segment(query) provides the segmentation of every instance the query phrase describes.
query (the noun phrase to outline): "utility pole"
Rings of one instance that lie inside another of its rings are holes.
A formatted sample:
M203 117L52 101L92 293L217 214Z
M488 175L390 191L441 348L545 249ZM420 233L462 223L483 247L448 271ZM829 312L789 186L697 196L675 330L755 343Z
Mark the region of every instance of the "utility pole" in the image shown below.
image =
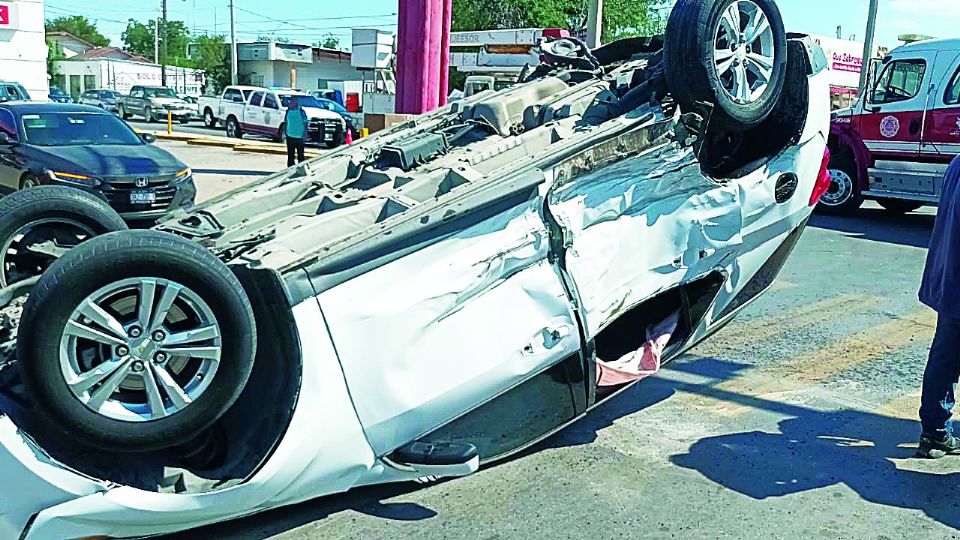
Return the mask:
M867 92L867 80L873 55L875 31L876 29L876 21L878 10L878 4L879 0L870 0L870 2L864 46L863 58L861 70L860 88L861 96Z
M161 23L159 17L155 21L154 38L155 36L154 45L154 63L159 65L159 28Z
M588 0L587 46L593 49L598 48L601 44L602 29L603 21L603 0Z
M238 85L238 62L237 53L238 51L236 35L235 12L235 4L234 0L230 0L229 6L230 10L230 22L231 44L231 49L230 53L231 59L231 85Z
M161 68L161 86L167 86L167 77L166 70L168 50L168 36L167 25L168 21L167 8L167 0L162 0L162 33Z

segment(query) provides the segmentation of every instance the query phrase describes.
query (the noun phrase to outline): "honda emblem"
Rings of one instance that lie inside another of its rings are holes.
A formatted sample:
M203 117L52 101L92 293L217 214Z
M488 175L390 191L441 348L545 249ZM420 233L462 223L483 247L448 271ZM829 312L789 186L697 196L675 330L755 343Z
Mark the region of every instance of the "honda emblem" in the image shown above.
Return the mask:
M135 181L135 186L138 188L144 188L148 187L150 181L146 178L137 178Z

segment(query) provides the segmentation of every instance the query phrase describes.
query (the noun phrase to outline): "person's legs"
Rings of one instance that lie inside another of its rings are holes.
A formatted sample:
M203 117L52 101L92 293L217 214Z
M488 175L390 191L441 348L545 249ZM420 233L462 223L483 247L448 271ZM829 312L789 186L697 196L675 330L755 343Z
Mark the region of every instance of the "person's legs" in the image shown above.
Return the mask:
M920 454L929 457L937 457L929 454L931 449L936 450L936 441L948 441L951 437L947 427L955 402L955 393L960 375L960 322L941 315L938 320L936 332L925 371L923 381L920 415L923 432L921 442ZM947 447L938 449L949 452L954 450L955 443L949 443Z
M297 150L298 162L301 162L305 161L305 141L304 137L299 139L296 139L297 143Z
M287 154L287 166L289 167L295 164L295 144L296 139L288 137L286 138Z

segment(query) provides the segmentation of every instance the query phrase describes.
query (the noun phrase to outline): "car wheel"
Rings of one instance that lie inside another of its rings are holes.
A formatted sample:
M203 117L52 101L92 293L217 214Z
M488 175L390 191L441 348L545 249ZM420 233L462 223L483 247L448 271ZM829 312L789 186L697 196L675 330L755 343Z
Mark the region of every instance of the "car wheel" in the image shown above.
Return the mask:
M664 46L664 68L669 89L684 112L698 111L698 102L714 105L711 124L728 129L740 131L756 126L766 119L779 101L785 83L787 55L786 33L780 12L774 0L678 0L669 18Z
M153 231L125 231L97 237L66 254L45 273L30 294L22 316L17 350L24 386L51 427L93 447L116 452L148 452L185 443L211 427L229 409L244 388L253 366L257 341L254 317L247 295L229 268L203 247L175 235Z
M282 143L286 143L287 136L286 133L286 128L285 123L282 123L278 129L277 135L274 137L275 141Z
M39 180L33 175L28 173L23 176L20 182L19 190L23 190L41 186L40 185Z
M855 165L847 160L831 163L829 170L831 177L831 184L827 191L823 194L816 208L816 212L827 215L846 215L855 212L863 203L863 198L857 176L854 172L856 169Z
M181 124L184 125L189 123L190 119L189 117L184 117L179 120L180 125Z
M926 203L901 199L883 198L878 198L877 201L886 211L893 213L901 214L914 211L922 207Z
M204 125L208 128L212 129L216 127L217 123L217 119L213 115L212 111L210 109L206 109L204 113Z
M95 196L77 189L59 186L40 186L23 191L19 191L0 199L0 288L41 274L59 257L74 247L91 238L105 233L127 229L126 223L108 204Z
M228 137L235 138L242 138L243 134L241 130L238 122L235 117L231 116L232 117L228 117L226 125L226 132Z
M145 107L143 112L144 118L146 123L152 123L154 122L154 118L152 108L148 107Z
M119 115L120 115L122 119L126 120L130 119L132 115L128 114L126 111L125 106L121 105L118 108Z

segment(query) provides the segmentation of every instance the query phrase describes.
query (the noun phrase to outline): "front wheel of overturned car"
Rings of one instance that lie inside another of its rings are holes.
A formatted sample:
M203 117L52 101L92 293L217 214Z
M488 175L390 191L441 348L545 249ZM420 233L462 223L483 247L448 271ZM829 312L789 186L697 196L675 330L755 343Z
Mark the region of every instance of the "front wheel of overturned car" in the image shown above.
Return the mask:
M664 67L669 89L684 112L698 112L698 103L707 103L713 106L711 125L739 132L757 126L768 117L780 99L786 79L787 47L786 33L780 12L774 0L678 0L669 18L664 46Z
M50 267L33 290L24 309L17 349L25 387L51 428L99 449L117 452L152 451L183 444L214 424L238 398L252 370L256 347L256 329L251 305L242 286L227 266L203 247L174 235L152 231L126 231L100 236L74 249Z
M31 184L30 188L19 191L0 199L0 288L40 275L59 257L86 240L98 235L127 229L126 223L107 203L93 195L78 189L61 186L40 186Z

